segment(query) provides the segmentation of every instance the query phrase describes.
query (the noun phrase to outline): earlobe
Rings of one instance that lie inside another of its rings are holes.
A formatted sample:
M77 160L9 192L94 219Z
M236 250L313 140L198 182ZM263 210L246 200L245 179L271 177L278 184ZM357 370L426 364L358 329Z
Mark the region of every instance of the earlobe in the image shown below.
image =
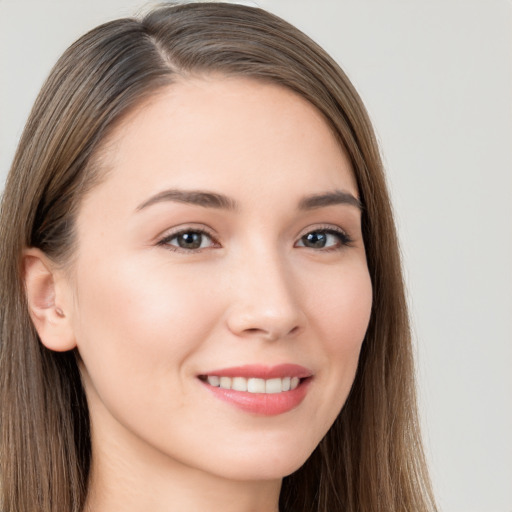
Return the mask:
M70 304L66 303L66 297L61 282L62 278L61 273L44 253L40 249L31 248L25 250L23 256L23 276L30 315L42 343L49 349L56 351L66 351L75 348L76 344L70 317Z

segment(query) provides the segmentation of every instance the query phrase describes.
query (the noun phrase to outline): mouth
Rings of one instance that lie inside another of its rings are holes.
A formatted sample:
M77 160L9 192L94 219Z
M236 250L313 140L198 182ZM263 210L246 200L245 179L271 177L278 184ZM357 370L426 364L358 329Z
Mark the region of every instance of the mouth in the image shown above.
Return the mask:
M217 370L199 375L198 378L213 395L222 400L230 403L243 411L267 416L281 414L297 407L305 397L310 383L313 378L312 372L302 366L286 364L272 367L249 365L240 367Z
M240 376L234 377L211 375L200 375L199 379L211 386L227 390L231 390L243 392L265 394L273 394L291 391L297 388L304 379L289 376L281 378L261 379L263 378L247 378Z

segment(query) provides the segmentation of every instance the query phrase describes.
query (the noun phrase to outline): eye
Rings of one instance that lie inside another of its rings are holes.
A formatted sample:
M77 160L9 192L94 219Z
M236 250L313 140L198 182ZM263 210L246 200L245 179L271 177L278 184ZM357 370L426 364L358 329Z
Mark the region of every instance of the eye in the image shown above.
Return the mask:
M218 246L209 234L202 230L194 229L188 229L175 233L171 234L162 239L158 244L164 246L168 247L174 250L197 251L206 248Z
M351 240L349 236L341 230L336 230L331 228L329 229L320 229L313 231L307 233L300 238L296 244L297 247L305 247L315 249L334 250L350 245Z

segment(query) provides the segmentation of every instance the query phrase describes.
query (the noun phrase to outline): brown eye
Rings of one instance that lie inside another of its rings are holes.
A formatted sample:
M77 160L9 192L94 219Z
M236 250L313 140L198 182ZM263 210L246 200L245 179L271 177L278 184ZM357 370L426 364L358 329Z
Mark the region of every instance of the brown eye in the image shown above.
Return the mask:
M307 247L316 248L324 248L328 241L328 235L324 232L312 232L314 233L309 233L301 238L303 245Z
M212 238L205 232L197 230L188 230L173 234L167 237L161 241L161 245L164 245L174 247L185 250L196 250L211 247L214 245Z
M316 230L308 233L301 237L297 243L297 246L315 249L335 249L349 244L350 242L349 236L340 231L332 230Z

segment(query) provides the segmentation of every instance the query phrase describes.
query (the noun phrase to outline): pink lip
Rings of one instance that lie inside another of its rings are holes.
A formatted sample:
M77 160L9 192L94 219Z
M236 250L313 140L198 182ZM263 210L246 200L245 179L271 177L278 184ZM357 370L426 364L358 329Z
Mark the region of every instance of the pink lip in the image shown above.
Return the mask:
M270 367L261 365L247 365L211 371L204 375L269 379L273 378L296 377L302 379L298 387L293 390L274 394L257 393L229 390L209 385L206 381L201 379L202 384L216 397L233 405L243 411L266 416L278 415L289 411L297 407L305 399L312 377L312 372L302 366L291 364L284 364Z
M281 364L273 366L257 365L245 365L237 367L233 367L209 371L203 375L234 377L257 378L268 379L290 377L306 378L312 376L312 372L306 368L302 366L294 364Z

